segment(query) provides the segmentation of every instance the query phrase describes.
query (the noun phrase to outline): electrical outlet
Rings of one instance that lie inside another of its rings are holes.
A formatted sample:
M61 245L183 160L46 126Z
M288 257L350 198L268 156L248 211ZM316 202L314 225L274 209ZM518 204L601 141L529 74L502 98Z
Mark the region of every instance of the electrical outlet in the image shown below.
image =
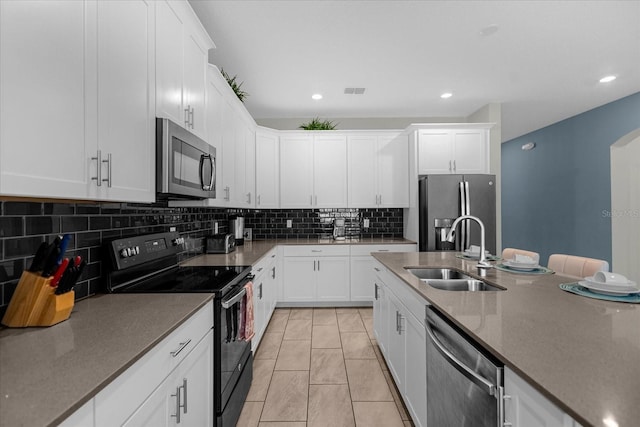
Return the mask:
M288 228L292 228L292 221L293 220L289 219L286 222L286 227Z
M169 228L170 233L171 232L175 232L176 231L176 227L172 226Z
M366 217L363 221L363 226L365 229L369 228L370 224L370 220L367 218Z

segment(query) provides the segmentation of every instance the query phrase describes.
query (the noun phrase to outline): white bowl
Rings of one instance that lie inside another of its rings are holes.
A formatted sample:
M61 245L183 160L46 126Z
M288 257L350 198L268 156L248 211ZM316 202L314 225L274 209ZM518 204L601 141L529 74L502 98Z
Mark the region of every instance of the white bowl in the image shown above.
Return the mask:
M609 286L628 286L631 281L621 274L609 272L603 272L601 271L596 273L590 278L586 278L587 280L591 279L591 281L602 284L605 284Z

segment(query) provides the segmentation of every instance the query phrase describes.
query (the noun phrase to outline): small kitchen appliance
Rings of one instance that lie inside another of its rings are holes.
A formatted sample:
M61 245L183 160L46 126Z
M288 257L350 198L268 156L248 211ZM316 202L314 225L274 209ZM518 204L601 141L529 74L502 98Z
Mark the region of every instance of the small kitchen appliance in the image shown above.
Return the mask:
M206 254L222 254L229 253L235 251L236 246L234 234L215 234L206 237Z
M345 219L343 218L335 218L334 221L333 238L338 241L345 240L346 230L345 223Z
M229 232L234 235L235 239L236 246L240 246L244 244L244 217L235 215L229 217Z
M213 427L228 427L236 425L251 384L253 373L251 342L239 338L241 301L246 293L245 285L253 279L250 266L179 266L178 254L182 249L184 239L174 232L169 232L123 238L111 241L105 245L106 266L105 285L109 293L209 293L213 295L214 316L213 333L213 387L212 394L214 413Z

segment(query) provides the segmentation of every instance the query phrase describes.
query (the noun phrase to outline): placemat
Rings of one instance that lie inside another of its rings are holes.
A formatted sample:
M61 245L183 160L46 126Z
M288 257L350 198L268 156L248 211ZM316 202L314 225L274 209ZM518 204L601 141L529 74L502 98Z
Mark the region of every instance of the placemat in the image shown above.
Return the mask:
M625 295L618 296L601 294L593 292L586 288L580 285L576 282L572 283L560 284L559 286L562 290L586 297L603 300L609 301L631 303L640 303L640 293Z
M543 266L540 266L532 270L519 270L510 268L502 263L494 265L496 269L512 273L521 274L530 274L534 275L549 274L554 274L554 271Z

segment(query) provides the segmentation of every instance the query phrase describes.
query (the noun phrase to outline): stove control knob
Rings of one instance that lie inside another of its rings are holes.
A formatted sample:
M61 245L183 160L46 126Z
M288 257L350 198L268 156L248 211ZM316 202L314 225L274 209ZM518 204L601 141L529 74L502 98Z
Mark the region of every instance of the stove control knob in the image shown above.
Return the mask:
M139 246L137 246L133 249L135 250L135 254L138 255L140 254L140 250Z
M121 250L120 253L121 258L127 258L129 256L128 253L127 249L125 248Z
M127 250L128 256L132 256L135 255L133 249L131 247L127 248Z

